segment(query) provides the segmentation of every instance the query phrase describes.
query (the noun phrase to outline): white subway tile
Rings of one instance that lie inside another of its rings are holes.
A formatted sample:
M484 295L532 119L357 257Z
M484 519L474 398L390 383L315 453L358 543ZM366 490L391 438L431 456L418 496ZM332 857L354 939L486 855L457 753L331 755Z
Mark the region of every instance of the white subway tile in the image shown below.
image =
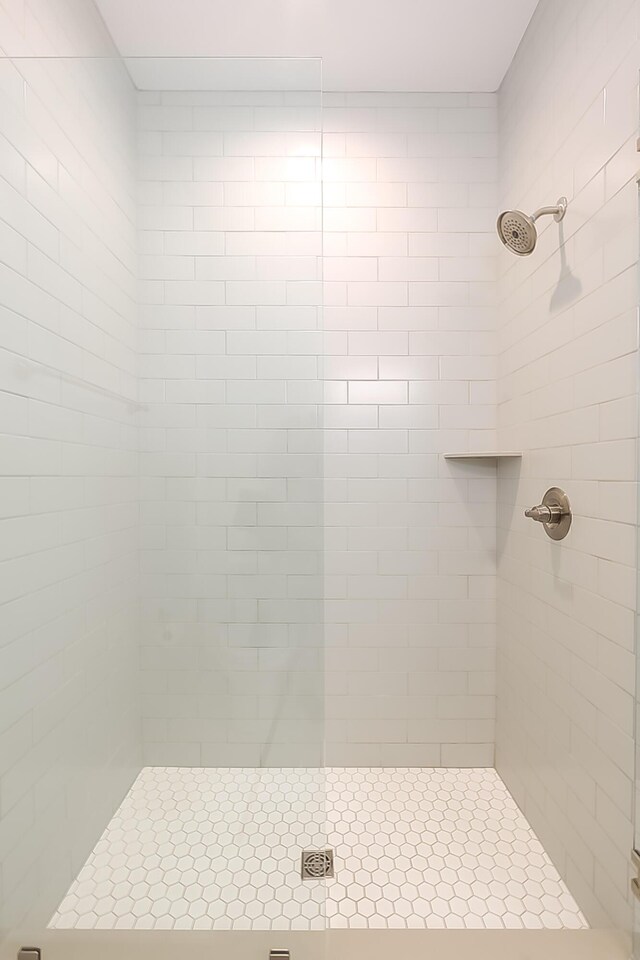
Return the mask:
M408 403L407 383L402 381L351 381L349 385L349 402L357 405L378 404L397 404Z

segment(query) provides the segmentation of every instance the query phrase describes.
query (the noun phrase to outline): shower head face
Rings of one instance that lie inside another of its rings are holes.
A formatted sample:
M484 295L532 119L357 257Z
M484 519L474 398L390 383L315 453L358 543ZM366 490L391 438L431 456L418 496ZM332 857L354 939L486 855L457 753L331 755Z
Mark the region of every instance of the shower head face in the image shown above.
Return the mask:
M519 256L527 256L532 253L535 248L537 240L537 231L533 219L520 211L505 211L499 216L497 224L498 235L503 243L510 251Z

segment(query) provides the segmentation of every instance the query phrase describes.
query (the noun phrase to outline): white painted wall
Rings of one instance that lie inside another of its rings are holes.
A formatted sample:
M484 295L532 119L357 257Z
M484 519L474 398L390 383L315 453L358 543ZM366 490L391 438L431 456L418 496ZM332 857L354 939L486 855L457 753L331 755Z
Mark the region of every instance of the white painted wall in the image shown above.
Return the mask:
M327 333L325 432L325 541L327 669L327 759L337 765L492 765L494 702L495 469L444 462L444 451L491 449L495 442L494 376L495 372L494 312L495 241L493 231L497 169L496 101L492 95L330 94L325 98L324 129L325 328Z
M376 0L374 16L369 0L329 0L292 6L289 0L246 0L238 6L224 0L181 0L179 17L173 0L96 0L123 56L229 58L286 58L323 57L323 88L330 91L441 91L484 92L498 89L538 0L428 0Z
M0 936L29 917L36 925L47 920L128 787L139 766L139 719L134 693L137 660L134 599L137 591L136 370L134 182L135 116L131 82L117 61L0 61L0 625ZM114 54L113 47L93 4L79 0L8 0L0 5L0 36L4 55Z
M530 258L517 259L505 252L500 261L499 444L525 452L521 468L504 468L499 486L498 698L497 767L592 923L630 926L629 871L634 761L633 735L637 391L637 158L639 35L640 3L628 0L543 0L500 92L501 204L531 210L565 193L571 202L563 226L545 222L537 251ZM575 515L570 537L557 545L521 514L554 483L567 489Z
M145 756L147 763L224 766L313 766L321 763L323 738L322 531L321 331L321 274L320 105L318 64L317 93L152 93L140 95L141 395L145 408L142 417L142 665Z

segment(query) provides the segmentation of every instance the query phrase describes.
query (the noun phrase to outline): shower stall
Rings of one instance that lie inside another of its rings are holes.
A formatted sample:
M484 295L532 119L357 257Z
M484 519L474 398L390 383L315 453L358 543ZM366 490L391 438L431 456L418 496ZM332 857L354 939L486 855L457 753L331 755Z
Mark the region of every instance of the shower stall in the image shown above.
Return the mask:
M639 125L625 116L592 161L550 134L532 151L552 77L525 94L521 75L554 21L546 3L499 93L324 93L320 60L31 56L0 59L0 864L0 956L22 960L176 956L223 949L239 959L424 952L555 958L628 956L633 910L637 431L637 186L626 150ZM638 88L628 71L616 81L625 91ZM556 207L538 205L564 192Z

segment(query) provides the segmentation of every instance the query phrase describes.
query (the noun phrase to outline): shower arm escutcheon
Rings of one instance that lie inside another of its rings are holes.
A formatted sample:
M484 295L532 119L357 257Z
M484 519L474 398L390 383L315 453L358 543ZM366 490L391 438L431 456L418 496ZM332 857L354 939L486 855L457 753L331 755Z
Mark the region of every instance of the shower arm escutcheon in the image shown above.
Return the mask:
M543 524L545 531L549 537L555 540L560 540L567 536L572 522L572 514L569 500L565 492L557 487L553 487L546 491L541 504L524 511L526 517Z

